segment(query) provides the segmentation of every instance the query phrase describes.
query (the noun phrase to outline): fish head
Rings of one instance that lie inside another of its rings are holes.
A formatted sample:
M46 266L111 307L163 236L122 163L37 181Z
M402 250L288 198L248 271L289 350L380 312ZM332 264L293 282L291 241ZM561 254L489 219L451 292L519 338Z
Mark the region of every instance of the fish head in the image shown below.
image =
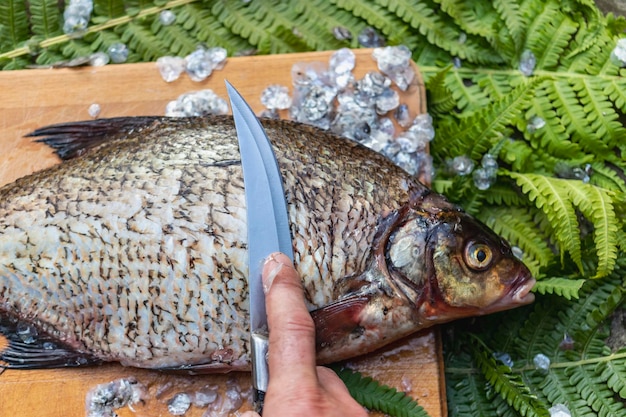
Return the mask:
M393 226L386 245L386 263L390 276L407 300L411 300L418 312L419 320L432 324L445 322L464 317L488 314L531 303L535 296L530 292L536 281L524 263L514 256L508 243L483 223L469 215L440 195L433 193L420 195L410 209L399 215Z
M437 214L438 220L428 233L425 258L428 264L428 302L424 303L426 313L438 321L448 321L456 318L493 313L531 303L535 296L530 292L535 283L530 270L513 254L509 244L485 225L462 211L454 210L447 210Z

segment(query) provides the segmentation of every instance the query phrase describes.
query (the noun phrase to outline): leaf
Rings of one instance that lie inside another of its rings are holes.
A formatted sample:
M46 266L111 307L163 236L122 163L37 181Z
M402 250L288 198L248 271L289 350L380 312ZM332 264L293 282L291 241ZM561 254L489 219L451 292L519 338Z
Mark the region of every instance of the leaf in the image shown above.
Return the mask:
M387 414L399 417L428 417L427 412L410 397L405 394L385 385L381 385L369 377L364 377L358 372L350 370L346 368L335 368L334 370L344 383L348 389L352 397L363 406L371 410L375 410Z
M564 188L563 180L536 174L525 174L509 172L508 175L515 180L522 190L538 208L544 211L557 234L556 239L563 248L569 252L573 260L581 272L583 270L582 263L581 243L579 233L579 227L573 205L569 198L568 190Z
M513 375L510 367L503 365L498 365L491 354L473 344L473 356L479 367L490 385L504 400L524 417L547 417L549 414L546 405L535 396L531 394L530 390L518 375Z
M568 300L579 298L579 292L586 281L583 279L575 279L559 277L552 277L539 280L533 289L533 291L542 294L556 294L563 297Z

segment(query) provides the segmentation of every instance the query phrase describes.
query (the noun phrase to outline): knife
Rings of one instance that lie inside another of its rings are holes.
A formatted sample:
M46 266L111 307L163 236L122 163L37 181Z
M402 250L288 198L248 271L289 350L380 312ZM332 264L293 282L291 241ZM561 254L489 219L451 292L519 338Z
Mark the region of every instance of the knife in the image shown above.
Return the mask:
M269 371L267 361L267 353L269 344L265 298L261 276L264 261L270 253L279 251L285 253L293 262L293 250L282 178L274 152L265 132L257 117L244 99L227 80L226 85L232 109L240 151L244 182L247 216L249 271L248 281L250 312L250 340L255 410L261 414L269 380Z

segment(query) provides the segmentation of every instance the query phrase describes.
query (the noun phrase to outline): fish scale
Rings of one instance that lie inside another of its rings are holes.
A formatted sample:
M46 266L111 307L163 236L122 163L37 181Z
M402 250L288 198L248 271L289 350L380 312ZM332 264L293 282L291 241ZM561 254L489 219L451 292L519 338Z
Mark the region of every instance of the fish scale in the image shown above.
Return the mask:
M96 361L118 361L125 365L164 369L185 369L203 372L249 369L246 229L246 212L243 181L234 125L229 117L181 119L151 118L102 119L44 128L34 134L48 136L51 146L84 154L0 188L0 316L35 326L44 340L57 343L48 353L48 363L60 366ZM359 145L297 123L268 120L263 123L276 154L283 179L297 270L302 276L306 297L318 327L319 360L325 362L359 354L432 324L424 312L435 308L433 290L410 282L411 274L394 267L386 251L394 245L393 234L417 211L428 218L416 232L422 245L441 221L440 213L449 214L454 222L469 222L462 213L383 157ZM527 271L502 248L502 256L517 281L500 285L503 297L518 293L522 281L527 303ZM19 357L18 347L46 356L40 343L28 344L15 341L0 356L7 366L37 367ZM434 271L428 259L410 264ZM412 249L404 240L403 247L392 254ZM474 310L459 315L481 314ZM59 365L59 357L70 357Z

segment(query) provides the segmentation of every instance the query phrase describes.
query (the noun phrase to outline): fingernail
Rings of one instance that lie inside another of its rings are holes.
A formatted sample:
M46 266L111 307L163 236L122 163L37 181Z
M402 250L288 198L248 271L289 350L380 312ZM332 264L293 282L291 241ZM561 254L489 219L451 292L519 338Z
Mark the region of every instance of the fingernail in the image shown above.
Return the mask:
M269 265L269 264L273 263L272 268L268 273L263 275L263 289L265 294L268 293L274 280L283 267L285 265L280 262L276 260L276 254L272 254L265 260L265 266Z

